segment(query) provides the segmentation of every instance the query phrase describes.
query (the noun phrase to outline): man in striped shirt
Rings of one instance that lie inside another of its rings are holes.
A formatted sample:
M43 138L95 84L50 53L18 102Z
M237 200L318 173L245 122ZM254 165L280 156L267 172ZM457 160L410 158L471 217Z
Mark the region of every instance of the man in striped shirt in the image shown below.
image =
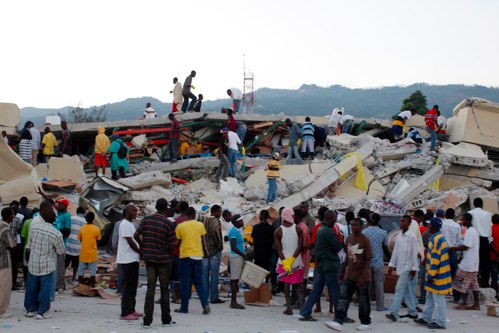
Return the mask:
M449 294L452 290L450 263L448 252L448 245L441 231L442 223L441 218L435 217L430 219L430 231L431 235L429 239L427 256L426 257L426 276L425 280L426 300L423 312L423 317L414 320L417 324L424 325L431 329L444 329L446 324L446 310L445 295Z
M306 153L312 156L313 158L314 150L314 144L315 140L314 135L315 128L311 121L310 117L306 117L305 119L305 123L302 124L300 128L301 134L301 153Z
M78 239L78 234L81 227L87 223L84 217L85 213L85 209L82 207L78 207L75 216L71 216L71 231L69 237L67 238L65 260L65 266L66 270L71 264L73 271L73 281L76 281L76 278L79 265L79 259L81 247L81 243Z
M177 242L175 234L175 227L173 223L169 221L167 217L168 203L166 199L161 198L156 201L157 213L145 217L142 221L134 236L143 252L143 258L146 264L147 278L147 289L144 308L143 327L149 327L153 321L154 301L155 288L158 277L160 282L162 322L163 326L175 325L170 314L170 303L169 284L171 269L171 254Z

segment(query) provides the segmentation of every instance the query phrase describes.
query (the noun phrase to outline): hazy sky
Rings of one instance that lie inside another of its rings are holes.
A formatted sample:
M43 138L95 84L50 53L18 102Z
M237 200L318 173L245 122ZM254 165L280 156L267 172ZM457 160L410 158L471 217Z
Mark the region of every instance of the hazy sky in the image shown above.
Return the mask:
M326 0L322 1L224 0L141 1L115 0L27 1L0 1L0 41L0 102L16 102L19 106L56 107L81 105L85 107L123 100L130 97L152 96L171 103L172 78L177 75L182 83L193 68L197 71L194 94L203 93L206 99L226 98L226 88L243 86L243 54L246 54L246 68L254 72L255 89L264 87L297 89L303 83L324 86L339 84L351 87L372 87L426 82L434 84L462 83L499 87L499 0Z

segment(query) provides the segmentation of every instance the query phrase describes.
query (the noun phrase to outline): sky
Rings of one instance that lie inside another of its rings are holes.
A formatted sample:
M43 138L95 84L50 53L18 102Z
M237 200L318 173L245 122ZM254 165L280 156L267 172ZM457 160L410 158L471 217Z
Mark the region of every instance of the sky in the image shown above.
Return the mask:
M197 70L193 93L204 95L205 100L227 98L226 90L232 87L243 88L243 58L248 72L254 72L254 88L298 89L302 84L314 84L325 87L336 84L357 88L404 85L420 82L435 84L474 84L499 87L499 0L310 0L306 1L288 0L191 0L187 1L151 0L63 0L18 0L0 2L2 17L0 21L0 101L15 103L21 107L32 106L47 108L58 108L66 106L90 106L116 102L135 97L152 96L164 102L171 102L172 77L177 76L182 83L191 70Z

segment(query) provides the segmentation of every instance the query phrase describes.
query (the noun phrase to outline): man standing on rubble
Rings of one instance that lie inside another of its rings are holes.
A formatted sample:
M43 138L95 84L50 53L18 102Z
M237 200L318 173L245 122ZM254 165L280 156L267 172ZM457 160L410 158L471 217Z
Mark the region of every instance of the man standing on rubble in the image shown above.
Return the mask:
M338 125L339 127L339 121L343 113L344 108L342 107L338 107L340 108L334 108L334 109L329 119L328 124L329 131L328 135L337 135Z
M60 153L60 156L63 157L63 155L67 155L72 156L73 140L72 133L68 128L66 120L61 122L62 134L62 145Z
M479 280L481 288L490 288L489 278L490 280L490 242L492 234L492 218L491 214L483 209L483 200L480 198L475 198L473 202L474 209L470 210L468 213L472 215L473 218L472 223L478 232L480 238L479 257Z
M242 143L238 136L235 132L228 130L225 128L223 131L224 137L225 135L228 139L228 155L227 155L229 162L230 166L229 167L229 176L231 177L235 177L238 175L238 171L236 166L237 158L237 154L239 150L239 146L243 144Z
M126 177L126 172L129 167L128 159L129 153L129 148L125 145L123 141L118 134L114 134L114 139L110 146L108 151L111 157L110 162L111 160L110 167L111 171L113 180L117 180L117 179ZM119 176L117 175L119 171Z
M41 136L40 131L33 126L29 129L32 137L31 143L32 145L32 160L31 164L35 167L38 161L38 156L41 146Z
M168 147L169 151L169 161L172 163L176 163L177 161L178 146L180 135L180 122L175 118L175 114L171 113L168 117L171 122L171 126L169 136L169 143Z
M416 111L413 107L412 109L403 111L398 114L393 121L392 126L392 133L394 137L394 141L400 141L403 137L403 129L408 119L409 119L416 114Z
M204 255L202 263L202 282L209 298L211 304L218 304L226 302L219 298L219 280L220 268L223 246L223 241L221 224L220 219L222 212L221 206L215 204L210 208L211 215L203 219L202 223L205 225L206 233L202 238L202 240Z
M182 106L181 111L184 113L189 110L193 110L194 105L197 99L197 97L191 92L191 88L194 89L196 88L192 85L192 80L196 75L196 71L192 70L190 75L186 77L182 90L183 103ZM191 102L189 106L189 103L189 99L191 99Z
M95 140L95 152L94 156L95 172L95 176L97 177L100 168L103 176L105 176L105 172L107 165L107 155L110 145L110 141L108 137L105 133L105 127L98 127L98 134Z
M234 113L238 113L240 111L242 99L243 99L243 95L240 89L236 88L231 88L227 90L227 92L228 96L232 98L232 109Z
M301 153L304 153L313 158L314 154L314 145L315 141L314 134L315 129L314 124L311 123L311 119L307 116L305 119L305 122L301 125L300 129L301 133Z
M426 138L426 142L430 141L430 151L434 151L435 149L437 137L437 131L438 125L437 121L439 112L439 107L438 105L434 105L432 109L428 110L425 115L426 130L427 130L430 135L430 137Z
M219 140L218 154L219 156L219 165L216 173L213 179L214 182L218 183L221 179L225 181L230 167L230 164L227 156L228 152L228 137L223 130L222 135Z
M182 106L183 100L182 92L183 88L182 89L182 84L179 82L177 77L174 77L173 80L174 87L172 91L169 92L173 94L172 113L174 113L180 111Z
M300 130L297 124L292 122L289 118L285 120L286 127L287 125L289 129L289 141L287 161L286 164L291 164L292 162L293 152L294 154L298 164L302 164L303 162L300 155L298 145L298 140L300 137Z
M146 264L147 278L147 289L144 307L143 327L150 327L153 320L155 290L157 281L159 279L161 296L160 297L162 326L169 326L175 324L170 314L170 297L169 288L171 268L171 254L175 246L178 242L175 235L175 225L167 219L168 203L166 199L161 198L156 201L156 213L145 217L142 221L134 235L134 238L138 243L143 252L143 258Z
M141 250L138 243L134 240L134 235L136 231L133 221L136 219L138 210L136 206L132 204L128 204L125 209L125 217L121 222L119 226L119 234L117 260L118 265L120 265L120 279L122 279L121 317L122 320L138 320L143 314L136 312L135 308L136 302L136 294L138 285L139 267L139 262L141 254Z

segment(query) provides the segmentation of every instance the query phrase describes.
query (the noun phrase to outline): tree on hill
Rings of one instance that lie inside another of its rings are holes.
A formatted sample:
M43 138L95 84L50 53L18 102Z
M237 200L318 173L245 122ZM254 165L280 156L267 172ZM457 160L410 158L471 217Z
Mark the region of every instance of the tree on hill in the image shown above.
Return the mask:
M425 95L419 90L416 90L415 92L411 94L408 98L403 99L403 104L400 109L400 111L409 110L413 108L415 109L417 114L419 114L424 115L428 109L427 106L427 99Z
M69 110L66 116L60 112L57 114L62 118L60 119L66 121L69 123L82 123L101 122L105 122L107 117L107 105L100 106L94 106L90 108L86 109L78 106L70 109Z

